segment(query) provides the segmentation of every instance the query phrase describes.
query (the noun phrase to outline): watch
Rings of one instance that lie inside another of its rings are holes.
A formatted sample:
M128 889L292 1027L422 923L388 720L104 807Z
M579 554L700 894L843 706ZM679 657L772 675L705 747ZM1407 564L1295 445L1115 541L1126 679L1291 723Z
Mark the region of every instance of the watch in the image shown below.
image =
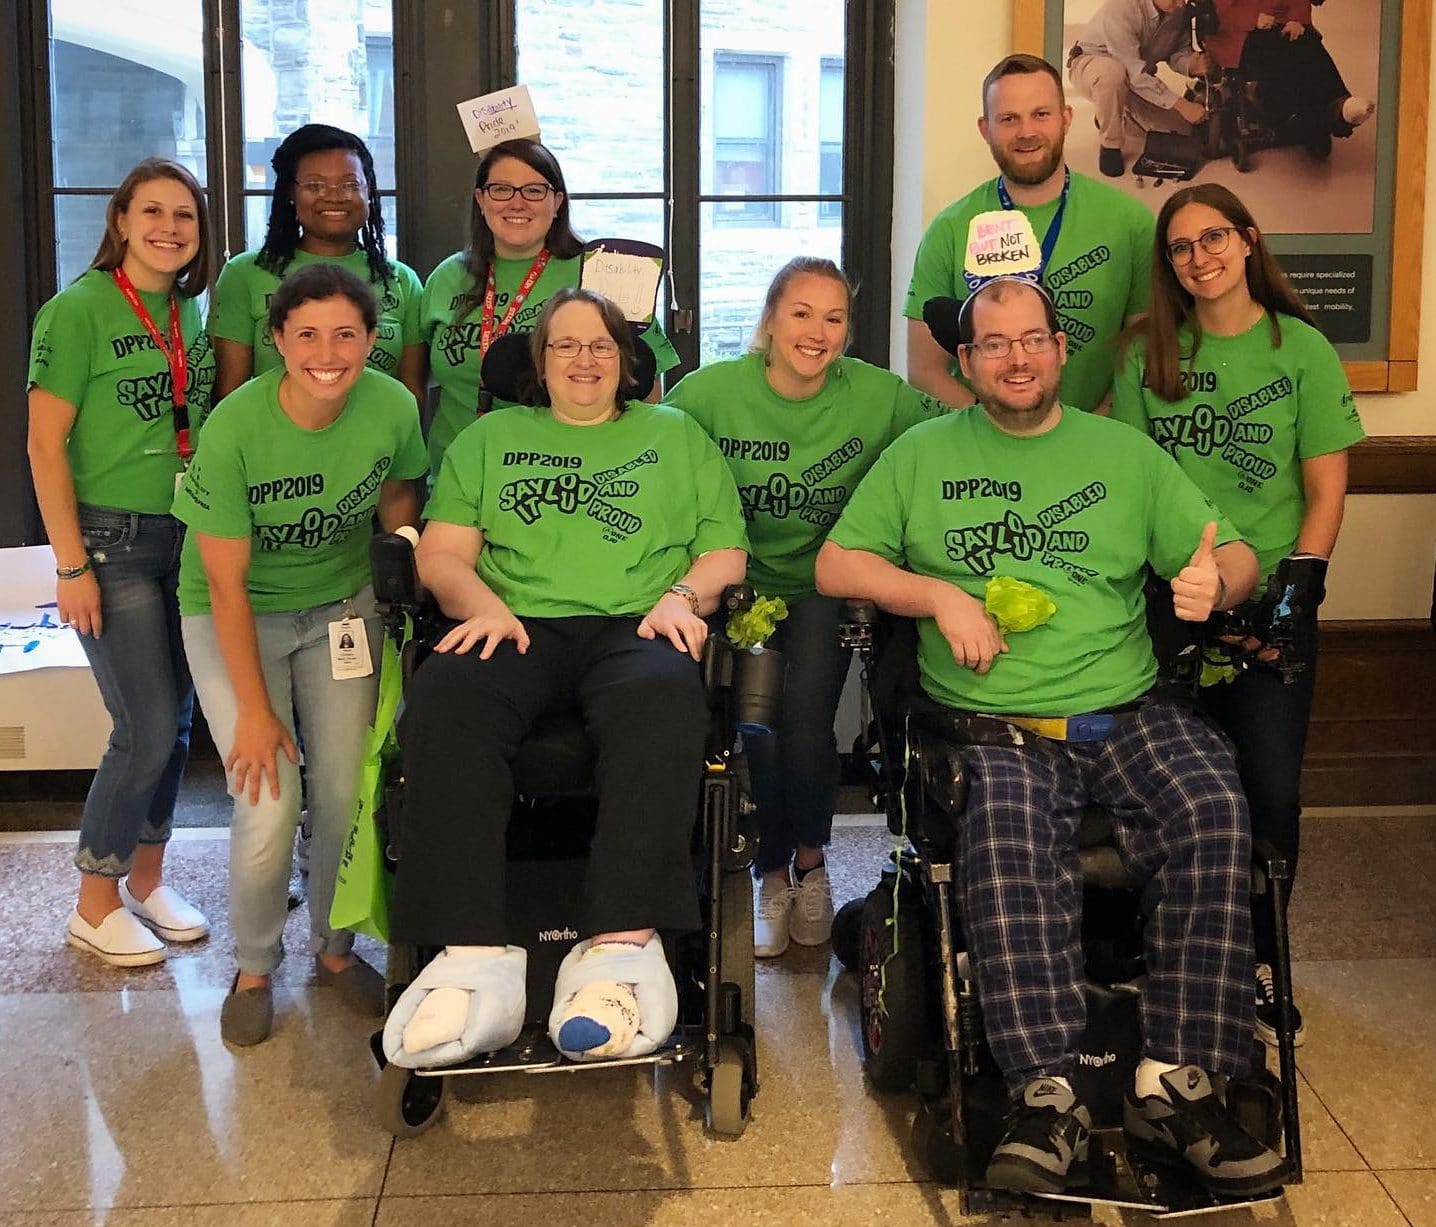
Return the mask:
M56 576L60 579L76 579L91 570L91 563L88 558L82 565L74 567L56 567Z
M699 613L699 598L696 592L689 586L681 583L675 583L666 590L681 596L686 600L692 612L696 617Z

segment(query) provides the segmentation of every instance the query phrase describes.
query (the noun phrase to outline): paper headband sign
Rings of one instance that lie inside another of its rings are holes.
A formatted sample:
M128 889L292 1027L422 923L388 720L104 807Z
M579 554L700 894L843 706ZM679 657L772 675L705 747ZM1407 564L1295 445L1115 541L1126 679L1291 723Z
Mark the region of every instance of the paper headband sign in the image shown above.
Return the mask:
M580 287L603 294L618 305L627 320L633 323L650 323L654 319L656 295L664 264L663 248L633 240L606 238L587 243L582 253Z
M540 128L527 86L519 85L456 104L472 152L478 154L508 140L519 139L540 140Z
M964 277L970 293L997 277L1017 278L1039 282L1042 266L1041 248L1029 219L1020 211L1014 209L985 212L974 217L969 226L964 267Z

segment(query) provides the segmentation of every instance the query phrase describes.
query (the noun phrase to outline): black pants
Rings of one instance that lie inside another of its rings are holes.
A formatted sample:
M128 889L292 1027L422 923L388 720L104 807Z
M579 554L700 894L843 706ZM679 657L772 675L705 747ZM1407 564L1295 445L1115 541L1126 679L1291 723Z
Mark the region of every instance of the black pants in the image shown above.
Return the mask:
M1310 27L1297 41L1288 40L1279 28L1251 31L1245 40L1241 62L1242 75L1258 82L1262 111L1282 139L1305 142L1327 136L1349 137L1352 131L1341 115L1341 105L1350 93L1320 34Z
M1240 778L1249 803L1253 841L1266 840L1288 859L1294 881L1299 849L1300 777L1314 690L1316 669L1314 654L1306 669L1287 684L1276 671L1257 665L1230 682L1209 686L1202 691L1203 705L1235 745ZM1275 956L1275 937L1269 897L1253 897L1253 938L1258 962L1271 963Z
M576 704L597 750L598 818L586 877L587 934L645 928L688 930L700 925L690 853L709 711L697 663L662 638L651 641L636 636L637 617L524 618L532 643L523 655L507 640L484 662L475 648L465 655L433 653L413 677L400 727L406 782L404 824L392 923L396 940L423 945L502 945L508 937L505 919L506 837L514 793L512 764L521 741L540 715L551 708Z

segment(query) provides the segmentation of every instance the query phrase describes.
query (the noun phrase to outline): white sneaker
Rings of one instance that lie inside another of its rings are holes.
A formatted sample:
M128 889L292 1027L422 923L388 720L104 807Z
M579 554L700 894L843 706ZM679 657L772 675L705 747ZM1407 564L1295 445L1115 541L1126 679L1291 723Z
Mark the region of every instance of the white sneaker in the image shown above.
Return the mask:
M129 892L126 881L119 884L119 891L124 907L144 924L167 940L179 943L195 941L208 936L210 924L202 913L170 887L163 885L157 886L143 902L137 899Z
M123 906L112 911L99 926L91 926L76 911L72 912L67 928L66 940L69 945L95 955L110 965L121 967L143 966L163 962L167 954L164 944Z
M824 866L820 866L808 872L800 879L796 888L796 899L789 925L792 941L805 946L819 946L829 942L834 918L834 907L829 880Z
M789 919L798 893L796 888L781 880L764 875L761 881L754 927L754 955L760 958L772 958L780 956L789 945Z
M1370 120L1376 110L1376 105L1374 101L1358 96L1350 96L1343 101L1342 108L1342 118L1352 128L1358 127Z

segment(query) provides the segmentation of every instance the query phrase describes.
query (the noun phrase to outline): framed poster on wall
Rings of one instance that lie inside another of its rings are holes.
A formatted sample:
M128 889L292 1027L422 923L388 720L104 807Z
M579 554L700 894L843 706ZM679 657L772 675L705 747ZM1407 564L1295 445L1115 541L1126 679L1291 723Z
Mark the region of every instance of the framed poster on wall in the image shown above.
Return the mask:
M1131 0L1014 0L1014 49L1043 55L1062 71L1074 118L1065 149L1073 169L1108 181L1157 210L1183 180L1220 183L1237 193L1252 211L1292 282L1345 362L1353 387L1358 392L1411 391L1417 386L1432 0L1148 0L1139 61L1128 66L1101 51L1146 10Z

